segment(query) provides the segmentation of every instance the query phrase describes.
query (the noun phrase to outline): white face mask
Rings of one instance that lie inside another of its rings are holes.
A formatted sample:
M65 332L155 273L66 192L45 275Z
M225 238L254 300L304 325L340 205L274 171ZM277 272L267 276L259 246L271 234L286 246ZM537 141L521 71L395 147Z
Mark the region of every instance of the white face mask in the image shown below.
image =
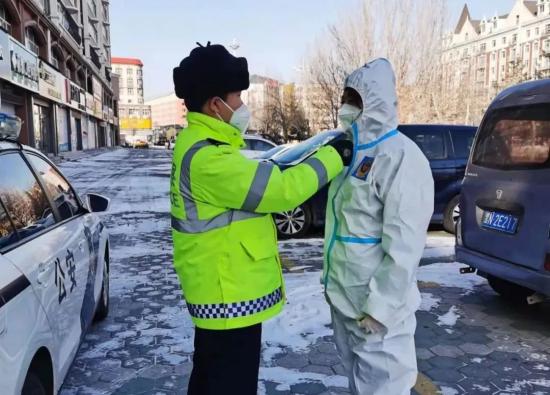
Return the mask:
M250 122L251 114L248 108L245 104L242 104L237 110L233 110L223 99L222 101L227 108L232 111L233 115L228 123L238 129L244 134L246 131ZM223 121L222 117L218 114L216 115Z
M347 104L343 104L338 112L338 118L343 129L348 130L354 122L358 119L362 112L360 108Z

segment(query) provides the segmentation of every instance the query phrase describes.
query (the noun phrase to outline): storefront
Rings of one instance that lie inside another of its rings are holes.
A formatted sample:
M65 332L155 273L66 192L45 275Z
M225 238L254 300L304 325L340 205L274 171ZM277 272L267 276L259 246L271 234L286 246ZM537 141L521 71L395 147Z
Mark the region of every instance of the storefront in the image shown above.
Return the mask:
M83 129L82 133L83 137L83 149L92 149L96 147L96 123L93 117L94 115L94 98L92 94L86 92L86 108L87 118L85 123L83 120Z
M71 132L69 118L69 114L65 106L67 99L65 77L43 61L39 61L39 88L40 98L35 98L35 106L40 106L39 111L44 112L44 108L50 108L53 115L55 131L56 153L71 151ZM41 105L41 102L49 104L47 106Z
M0 111L10 115L15 115L24 120L20 136L21 143L33 145L33 123L28 121L28 115L31 111L31 92L38 92L38 81L37 60L36 56L28 51L6 33L0 29L0 53L4 55L0 57L0 99Z
M66 88L66 105L70 108L69 115L69 121L71 133L71 150L74 151L83 149L83 119L86 123L86 94L85 90L66 78L65 82Z

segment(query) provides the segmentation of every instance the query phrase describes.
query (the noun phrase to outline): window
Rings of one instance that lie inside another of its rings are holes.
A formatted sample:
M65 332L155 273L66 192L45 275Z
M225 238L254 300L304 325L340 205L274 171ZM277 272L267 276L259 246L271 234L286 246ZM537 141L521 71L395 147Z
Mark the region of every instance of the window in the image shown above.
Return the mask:
M514 34L512 37L512 44L516 44L517 42L517 36L518 38L517 34Z
M540 35L540 28L537 27L535 30L535 35L538 36Z
M481 166L506 169L529 168L550 168L550 115L544 105L533 105L533 106L497 111L486 121L482 127L479 140L475 147L474 164Z
M37 55L39 54L39 45L38 45L34 31L30 28L29 27L25 29L25 44L26 48Z
M505 44L506 44L507 40L507 37L503 36L505 37L502 37L502 43Z
M144 99L142 98L138 98L138 104L144 104Z
M502 51L501 56L503 59L506 57L506 52L504 51Z
M430 160L438 160L447 159L447 152L444 135L438 131L432 132L416 132L408 134L412 140L416 143L423 152L426 157Z
M115 73L119 75L122 75L122 69L120 67L116 67L115 69Z
M3 4L0 4L0 28L4 29L6 32L11 33L11 26L8 20L8 17L4 7Z
M519 25L520 21L520 16L518 15L516 15L516 25Z
M133 70L132 68L128 68L127 71L127 75L133 75Z
M91 28L91 36L95 41L97 44L99 41L99 37L97 28L95 24L90 21L89 20L89 24Z
M133 88L134 86L134 82L133 78L129 77L127 80L127 85L129 88Z
M134 88L128 88L128 95L134 95Z
M527 38L530 38L531 36L531 30L529 30L531 29L527 30Z
M80 205L76 196L71 187L61 174L56 171L52 166L42 159L34 155L28 155L27 157L38 174L43 183L47 195L56 207L61 218L61 220L65 220L77 215L80 211Z
M495 40L492 41L492 46L495 47L496 47L497 43L497 41Z
M468 159L473 142L475 138L476 131L475 127L470 129L458 130L451 134L454 147L455 155L457 159Z
M8 216L1 203L0 204L0 250L18 241L19 240L17 234L14 229Z
M486 44L484 43L485 44L481 44L480 49L481 52L485 52L486 50Z
M0 199L5 209L13 222L19 238L24 239L44 230L53 225L55 221L53 213L45 194L27 165L18 152L0 155Z
M55 68L59 69L60 60L55 51L52 50L51 57L52 64Z
M546 24L545 30L546 34L550 34L550 24L548 24L547 26Z

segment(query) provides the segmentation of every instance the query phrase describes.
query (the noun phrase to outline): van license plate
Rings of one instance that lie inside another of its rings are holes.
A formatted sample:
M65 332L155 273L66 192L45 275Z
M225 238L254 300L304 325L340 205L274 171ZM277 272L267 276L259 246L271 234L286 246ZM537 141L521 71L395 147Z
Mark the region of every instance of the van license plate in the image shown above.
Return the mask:
M519 222L518 218L512 215L498 212L489 211L485 211L483 215L482 223L482 227L510 234L516 234Z

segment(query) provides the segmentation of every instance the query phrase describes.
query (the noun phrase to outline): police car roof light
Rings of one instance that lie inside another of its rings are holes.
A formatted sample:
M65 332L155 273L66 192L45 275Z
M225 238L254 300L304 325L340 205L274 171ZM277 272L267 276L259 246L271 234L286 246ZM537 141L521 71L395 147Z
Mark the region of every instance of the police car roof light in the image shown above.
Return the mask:
M16 141L18 140L21 129L22 122L20 118L16 116L12 116L4 113L0 113L0 139Z

